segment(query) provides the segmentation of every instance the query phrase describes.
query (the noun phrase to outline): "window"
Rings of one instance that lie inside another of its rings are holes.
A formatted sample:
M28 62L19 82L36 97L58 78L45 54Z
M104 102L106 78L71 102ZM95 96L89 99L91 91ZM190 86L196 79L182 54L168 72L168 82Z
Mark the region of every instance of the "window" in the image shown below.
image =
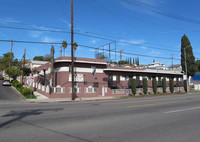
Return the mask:
M161 77L158 77L158 86L162 86L162 84Z
M140 85L140 76L136 76L136 86L139 87Z
M94 88L98 88L99 87L99 83L97 82L93 82L93 86Z
M119 84L120 80L120 75L117 75L116 78L116 80Z
M112 87L113 83L113 75L108 75L108 87Z

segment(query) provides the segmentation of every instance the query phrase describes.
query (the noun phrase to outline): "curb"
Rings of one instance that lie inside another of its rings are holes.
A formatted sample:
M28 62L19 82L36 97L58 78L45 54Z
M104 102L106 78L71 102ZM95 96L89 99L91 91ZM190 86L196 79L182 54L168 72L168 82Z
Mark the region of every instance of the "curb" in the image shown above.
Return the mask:
M100 99L95 99L81 100L66 100L68 101L63 100L62 102L62 100L58 101L60 100L56 101L44 101L46 100L39 102L41 101L27 101L30 103L59 103L74 102L85 102L89 101L87 102L92 101L97 101L112 100L117 100L128 99L139 98L143 98L150 97L148 98L152 97L165 96L183 95L190 94L195 94L193 93L185 93L181 94L172 94L162 95L148 96L149 95L145 96L132 97L122 98L107 98L103 99L99 98Z
M11 87L24 99L22 100L27 100L16 88L11 85Z

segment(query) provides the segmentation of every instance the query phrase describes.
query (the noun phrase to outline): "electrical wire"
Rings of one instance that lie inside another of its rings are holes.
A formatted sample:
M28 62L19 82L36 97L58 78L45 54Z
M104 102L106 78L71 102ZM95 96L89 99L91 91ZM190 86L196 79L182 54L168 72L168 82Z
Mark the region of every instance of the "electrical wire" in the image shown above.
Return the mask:
M40 42L28 41L24 41L10 40L0 40L0 42L12 42L10 41L21 43L29 43L44 44L59 44L59 45L63 43L59 43L47 42ZM128 55L133 55L147 57L155 58L166 59L170 59L172 58L162 57L157 56L153 56L141 54L132 53L124 52L122 53ZM93 49L97 49L97 47L95 47L84 45L79 45L77 46ZM98 50L106 51L114 53L120 53L120 51L114 51L106 49L100 49ZM173 58L175 60L179 60L181 59ZM71 43L68 44L71 45Z
M119 40L117 41L115 40L102 37L95 36L91 35L85 34L74 32L74 34L79 35L85 36L89 37L96 38L104 40L108 40L114 42L121 43L125 44L132 45L140 47L144 47L145 46L147 48L157 49L161 50L170 51L176 52L180 52L180 51L168 49L163 48L159 48L151 46L144 45L131 43L130 42L120 41ZM12 27L4 26L0 26L0 28L15 29L20 30L24 30L39 31L51 32L64 33L70 33L72 32L57 30L52 30L40 29L26 28Z

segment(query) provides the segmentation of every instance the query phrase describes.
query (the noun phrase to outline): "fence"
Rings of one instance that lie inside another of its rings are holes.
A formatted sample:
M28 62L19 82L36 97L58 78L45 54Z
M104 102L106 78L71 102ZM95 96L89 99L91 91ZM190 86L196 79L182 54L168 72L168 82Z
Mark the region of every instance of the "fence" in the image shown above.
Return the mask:
M65 87L51 87L51 92L54 93L65 93L66 91Z

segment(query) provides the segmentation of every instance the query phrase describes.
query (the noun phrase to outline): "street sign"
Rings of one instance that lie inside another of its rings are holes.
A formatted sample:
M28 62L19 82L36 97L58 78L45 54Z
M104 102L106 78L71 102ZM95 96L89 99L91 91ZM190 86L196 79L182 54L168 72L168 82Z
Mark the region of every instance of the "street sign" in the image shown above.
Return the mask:
M34 77L33 76L29 76L31 77L29 78L32 83L34 81Z

